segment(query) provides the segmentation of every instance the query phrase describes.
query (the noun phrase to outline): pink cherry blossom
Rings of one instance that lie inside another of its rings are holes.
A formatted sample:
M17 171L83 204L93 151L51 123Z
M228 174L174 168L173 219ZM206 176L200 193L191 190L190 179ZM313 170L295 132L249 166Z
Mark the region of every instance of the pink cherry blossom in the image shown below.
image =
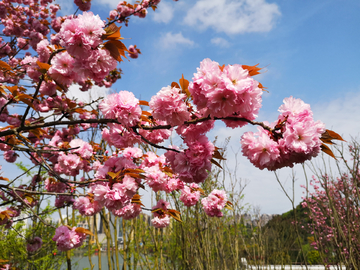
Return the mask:
M41 248L42 244L42 239L39 237L35 237L32 239L28 240L27 244L27 248L26 246L28 252L33 253L37 251L37 250Z
M66 51L57 54L52 58L51 63L52 64L49 70L48 69L48 73L51 77L53 79L58 83L59 83L65 86L69 86L76 78L77 76L75 72L74 74L74 61L75 61Z
M170 205L169 202L166 201L162 199L160 199L155 206L152 207L152 210L159 209L161 209L155 212L153 212L154 217L151 221L152 226L156 227L157 228L162 228L167 227L170 223L170 217L165 213Z
M158 119L166 121L170 125L174 126L182 124L186 121L189 120L190 114L187 109L186 102L185 104L186 95L179 92L182 91L177 88L173 88L169 86L167 87L163 87L157 94L157 95L152 97L149 103L149 105L152 111L153 116Z
M104 205L99 201L92 200L87 197L81 196L76 199L73 205L73 208L79 210L79 213L82 215L88 216L92 216L97 213L101 211Z
M243 155L247 157L255 166L261 169L268 168L269 170L278 168L274 165L279 161L280 157L280 151L278 143L270 138L267 131L260 127L258 127L258 133L248 132L243 135L241 139L242 151Z
M71 148L76 148L78 149L74 149L70 152L79 154L82 158L87 159L91 158L91 157L93 154L93 150L92 146L88 143L80 139L74 139L69 144Z
M163 228L169 226L170 222L170 217L166 215L163 217L159 217L157 216L152 219L151 220L151 225L157 228Z
M80 247L83 243L86 237L86 233L79 233L74 230L77 228L73 227L71 230L66 226L61 226L56 229L55 234L52 240L55 241L57 246L58 250L62 251L66 251L75 248Z
M74 3L78 6L81 11L86 11L90 10L91 6L91 1L89 0L74 0Z
M179 199L185 204L183 205L190 207L195 205L199 200L201 195L199 190L195 190L200 187L197 184L193 183L189 186L185 185L181 192L181 195Z
M204 210L206 214L212 217L216 216L217 217L222 217L223 213L221 211L225 206L227 201L227 197L225 191L215 189L205 198L201 200Z
M133 126L139 121L140 117L142 111L139 105L139 100L135 97L133 93L126 91L121 91L120 93L114 94L109 95L99 106L101 111L106 118L117 119L122 125L129 126Z
M16 160L18 156L18 155L15 151L11 150L7 150L9 151L5 151L3 155L4 159L8 162L10 163L14 163Z
M123 219L128 220L132 219L136 217L140 214L142 210L140 205L135 203L131 203L121 208L116 210L112 210L112 213L116 216L123 217Z

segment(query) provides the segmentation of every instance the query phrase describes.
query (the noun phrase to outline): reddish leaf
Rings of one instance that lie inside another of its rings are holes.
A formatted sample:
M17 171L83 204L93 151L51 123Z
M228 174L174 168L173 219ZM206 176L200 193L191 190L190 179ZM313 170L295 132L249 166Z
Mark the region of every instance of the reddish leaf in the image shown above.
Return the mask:
M185 79L184 80L184 76L182 73L182 77L179 81L181 88L183 91L187 89L188 89L189 81Z
M182 73L182 78L179 80L182 91L184 93L188 96L186 97L190 97L191 95L188 89L189 81L185 79L184 80L184 76Z
M324 144L321 145L321 150L325 153L329 155L335 159L336 159L336 158L330 148Z
M47 135L48 134L44 129L38 128L31 131L39 140L45 133Z
M8 70L12 70L11 66L9 65L5 62L0 60L0 68L3 69Z
M235 210L233 208L233 204L229 201L227 201L225 207L226 208L230 210Z
M9 183L9 179L4 177L0 176L0 180L8 181Z
M148 106L149 106L149 102L148 101L140 100L139 103L139 105Z
M118 171L117 173L112 172L108 172L108 175L113 179L117 178L120 174L121 172L122 171Z
M195 192L195 191L199 191L201 195L205 196L206 195L204 190L200 188L192 188L190 187L191 190Z
M3 131L7 129L11 129L15 127L16 126L10 125L7 126L2 128L0 128L0 131Z
M21 99L21 101L29 106L34 109L35 109L33 102L33 101L26 99Z
M214 152L212 157L218 159L222 160L226 160L220 153L217 148Z
M159 212L163 212L165 211L161 208L156 208L150 211L153 213L157 212L161 211Z
M20 93L22 94L17 95L17 98L20 100L25 99L23 98L30 99L32 100L34 98L31 96L26 94Z
M10 86L12 87L8 86L4 86L14 95L12 96L17 96L18 93L17 88L18 90L18 86L14 85L16 86Z
M172 88L176 87L174 88L179 88L180 90L180 87L178 83L174 82L172 82L171 85Z
M6 90L5 92L5 88L2 84L0 87L0 91L3 95L7 95Z
M81 108L77 108L73 111L78 113L81 114L89 112L88 111L88 110Z
M147 122L152 123L152 121L145 116L143 115L141 115L141 120Z
M180 222L182 222L181 217L181 215L179 211L172 209L168 209L167 212L167 214L174 218L176 220Z
M151 113L147 111L142 111L142 115L152 116L151 115Z
M330 140L338 140L345 141L340 135L335 132L330 130L326 130L322 135L320 139L325 143L332 144L334 143Z
M75 232L80 233L84 233L88 235L94 236L94 234L89 230L82 227L77 227L75 230Z
M219 64L219 69L223 72L224 67L225 69L225 65L224 63L221 67Z
M40 62L41 61L36 61L36 64L40 67L40 71L43 70L46 72L47 70L48 72L48 70L51 66L49 64Z
M213 159L210 160L211 162L212 163L222 169L223 169L221 165L216 161Z
M103 35L111 35L115 33L122 28L120 27L119 27L114 23L113 23L104 29L106 33L106 34Z
M163 172L170 177L173 177L173 173L166 171Z
M204 190L200 188L198 188L196 189L201 192L199 193L204 196L206 195Z
M9 210L5 210L1 212L0 213L0 219L3 220L6 218L10 219L10 215L14 213L13 211Z
M60 50L64 48L59 45L55 44L53 45L56 50Z
M121 26L119 27L117 27L115 23L111 24L111 25L104 29L106 32L106 34L103 34L102 37L103 40L113 40L124 39L121 36L120 32Z
M132 203L139 204L137 205L144 206L141 201L140 198L142 197L138 194L135 194L132 199L131 202Z
M105 49L107 49L110 53L111 56L116 60L120 62L122 61L121 55L122 57L123 55L126 59L125 52L123 51L127 51L127 50L124 44L121 42L117 40L112 40L105 43L104 44Z
M129 169L125 169L124 172L125 173L144 173L145 171L141 169L133 169L127 168Z
M132 173L125 173L128 175L134 178L146 179L146 176L140 174Z
M260 65L259 64L252 66L242 65L243 70L244 69L247 69L249 73L250 76L254 76L258 74L260 74L260 72L257 72L262 69L256 66Z
M269 91L265 89L268 89L265 87L259 82L258 86L261 90L262 88L262 91L265 91L269 93Z

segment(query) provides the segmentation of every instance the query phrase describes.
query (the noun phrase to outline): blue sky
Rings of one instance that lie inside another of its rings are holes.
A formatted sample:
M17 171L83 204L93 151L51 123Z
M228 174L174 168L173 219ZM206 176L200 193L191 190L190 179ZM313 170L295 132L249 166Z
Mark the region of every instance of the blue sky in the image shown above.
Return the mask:
M360 7L359 1L279 1L275 2L251 1L252 7L244 1L223 1L219 0L193 1L181 0L177 2L162 0L156 13L151 11L146 19L131 18L129 27L123 27L121 35L132 40L124 40L128 44L137 44L143 53L138 60L122 63L124 74L123 79L114 88L121 90L125 89L133 91L138 95L148 98L162 87L179 78L183 72L189 80L203 58L209 58L223 64L258 64L265 67L265 73L258 78L268 89L270 93L264 95L264 109L276 109L280 105L283 98L292 95L301 98L310 103L327 102L342 96L343 92L356 91L359 85L359 80L356 75L360 67L359 58L359 37L357 29L360 22L360 18L357 14ZM99 10L107 10L108 6L102 5ZM212 5L213 9L205 10ZM201 12L208 14L201 16Z
M360 98L360 68L359 1L297 1L285 0L275 1L253 0L246 1L202 0L181 0L177 2L163 0L155 12L150 11L146 19L131 18L129 27L123 27L122 36L132 39L123 41L128 45L135 44L143 51L138 59L124 62L121 66L124 72L123 78L112 88L117 91L124 90L133 91L137 96L148 100L163 87L180 78L182 73L189 81L204 58L209 58L223 64L241 64L254 65L258 63L265 69L257 78L270 92L263 95L263 107L259 115L259 120L275 121L277 114L277 109L282 103L283 98L290 96L303 99L307 103L311 104L315 119L323 121L327 126L343 135L346 140L358 135L360 124L360 109L358 105ZM248 182L245 192L245 202L258 207L265 213L281 213L290 209L291 204L280 189L273 173L256 169L244 158L239 157L237 176ZM230 130L218 125L211 135L223 138L231 135L232 139L229 147L237 151L241 135L250 128ZM304 182L300 164L294 170L297 180L295 184L295 201L299 203L302 191L299 186ZM291 169L283 169L278 171L287 191L291 192ZM101 1L98 10L102 12L117 5L117 1L108 1L108 5ZM235 167L234 159L229 150L228 159L229 168ZM322 158L318 157L316 163Z
M162 0L155 12L150 10L146 19L131 18L128 27L123 26L121 32L127 46L136 44L142 53L138 59L122 62L120 66L124 73L121 80L111 87L113 91L127 90L133 92L139 98L148 100L162 88L177 80L183 75L190 81L203 58L209 58L222 64L239 64L254 65L259 63L259 67L265 67L262 74L255 77L270 91L263 94L263 106L258 120L273 122L277 117L277 110L285 97L293 96L302 99L311 105L316 120L322 120L327 126L343 135L345 139L359 135L360 121L360 75L360 33L360 2L356 0L328 0L304 1L282 0L277 1L263 0L181 0L177 2L170 0ZM237 176L249 182L245 190L245 202L257 206L265 213L280 213L290 210L291 204L281 191L273 173L256 169L245 158L239 157ZM232 130L219 125L210 133L212 137L219 136L220 140L228 136L232 136L229 147L237 151L241 135L251 127ZM92 12L106 18L110 10L116 7L118 1L106 0L93 0ZM299 186L303 182L300 170L301 166L295 166L295 171L298 177L295 194L296 202L300 201L301 193ZM278 172L288 191L290 190L289 177L291 170L283 169ZM59 0L59 4L64 3L62 11L66 14L73 13L75 9L67 0ZM236 164L230 150L228 157L228 166L233 168Z

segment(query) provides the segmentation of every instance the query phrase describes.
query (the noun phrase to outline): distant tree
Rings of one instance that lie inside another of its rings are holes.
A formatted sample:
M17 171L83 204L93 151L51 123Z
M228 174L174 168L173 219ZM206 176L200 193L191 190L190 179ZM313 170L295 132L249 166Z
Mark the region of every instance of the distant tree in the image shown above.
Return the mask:
M319 254L324 263L330 263L343 264L349 269L360 269L360 195L359 191L360 183L360 144L354 139L348 146L348 152L349 156L346 155L344 147L336 147L337 169L337 173L334 172L334 168L321 169L317 169L309 185L315 190L308 193L309 195L302 204L311 220L308 225L308 229L314 236L313 241L311 245L320 252Z

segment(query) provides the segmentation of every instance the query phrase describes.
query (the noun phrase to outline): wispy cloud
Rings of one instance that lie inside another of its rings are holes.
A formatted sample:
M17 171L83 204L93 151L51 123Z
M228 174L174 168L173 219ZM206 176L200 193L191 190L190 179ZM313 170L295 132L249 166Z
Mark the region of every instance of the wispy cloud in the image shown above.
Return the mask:
M174 34L172 32L168 32L160 38L160 45L164 48L173 48L177 46L178 45L183 45L192 46L194 45L194 41L184 37L181 32Z
M120 1L118 0L93 0L93 4L94 3L98 5L107 5L109 8L114 9L116 8ZM131 1L127 1L128 3L132 3L133 1L129 0Z
M112 91L110 88L96 86L96 85L91 88L90 90L85 92L81 91L79 86L77 85L71 85L68 92L66 94L68 98L76 99L79 101L86 103L105 97Z
M264 0L199 0L187 13L184 19L185 24L203 29L212 28L218 32L224 32L228 34L238 34L250 32L268 32L273 28L276 20L281 14L278 6L273 3L268 3Z
M211 43L215 45L220 47L227 48L230 46L230 43L226 40L224 38L219 37L211 39Z
M314 113L314 118L321 121L325 123L327 129L330 129L338 133L343 136L345 140L350 141L351 137L355 137L360 135L360 109L359 102L360 98L360 94L357 90L357 92L349 92L344 94L343 96L328 103L323 103L312 106Z
M169 23L172 19L174 14L174 9L172 5L166 2L162 2L154 12L152 17L155 22L165 23Z

